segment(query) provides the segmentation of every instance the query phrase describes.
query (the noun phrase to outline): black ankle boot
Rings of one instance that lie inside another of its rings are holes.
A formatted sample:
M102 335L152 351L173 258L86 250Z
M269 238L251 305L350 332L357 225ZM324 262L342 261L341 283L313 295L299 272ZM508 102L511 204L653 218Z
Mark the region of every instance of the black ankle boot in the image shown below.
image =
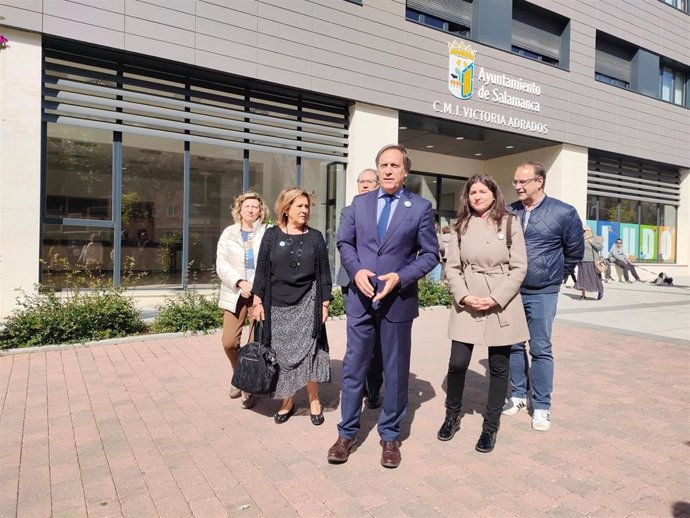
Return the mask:
M482 431L478 441L475 447L476 451L484 453L488 453L492 451L495 447L497 432Z
M459 416L449 416L447 415L442 425L437 434L437 438L441 441L448 441L452 439L457 431L460 429L460 420Z

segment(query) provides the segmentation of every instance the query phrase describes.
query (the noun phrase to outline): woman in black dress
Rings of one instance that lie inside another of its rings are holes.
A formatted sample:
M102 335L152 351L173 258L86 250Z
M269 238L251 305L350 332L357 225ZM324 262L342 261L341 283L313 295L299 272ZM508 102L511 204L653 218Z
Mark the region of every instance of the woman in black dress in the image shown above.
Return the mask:
M264 332L278 358L279 374L274 399L283 399L281 409L273 416L277 425L285 422L295 413L294 394L305 385L309 397L311 422L317 426L323 423L324 419L318 392L318 383L330 381L330 362L325 326L332 297L332 284L326 244L322 234L307 225L312 204L311 195L300 188L286 188L279 195L275 205L279 224L267 230L261 244L253 289L254 318L265 321Z

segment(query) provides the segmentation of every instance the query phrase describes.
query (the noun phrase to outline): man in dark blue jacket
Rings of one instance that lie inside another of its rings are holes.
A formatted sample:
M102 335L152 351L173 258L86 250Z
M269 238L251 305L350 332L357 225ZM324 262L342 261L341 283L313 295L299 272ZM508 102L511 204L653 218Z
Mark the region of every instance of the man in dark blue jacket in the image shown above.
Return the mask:
M583 258L584 248L583 225L574 207L554 198L548 197L544 191L546 173L543 166L536 162L526 162L517 167L512 182L519 200L509 207L518 216L524 232L528 261L528 270L521 288L521 295L527 318L530 336L531 373L524 342L513 345L510 362L512 396L506 403L502 414L513 415L527 406L527 393L531 388L532 426L535 430L546 431L551 427L550 414L554 367L551 338L553 321L556 314L559 289L565 274L572 272L577 263Z

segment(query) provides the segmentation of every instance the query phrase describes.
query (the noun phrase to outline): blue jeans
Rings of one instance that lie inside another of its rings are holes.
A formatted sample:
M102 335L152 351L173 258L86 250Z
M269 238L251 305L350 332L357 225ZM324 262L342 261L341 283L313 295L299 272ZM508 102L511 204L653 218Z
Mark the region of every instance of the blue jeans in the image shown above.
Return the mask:
M512 397L527 398L528 389L532 391L532 409L549 409L551 405L551 395L553 388L554 365L551 340L553 320L556 314L558 298L558 293L541 293L539 294L521 294L527 320L530 335L529 346L529 353L531 357L531 370L528 361L525 342L514 344L511 349L510 366L510 374L512 390Z

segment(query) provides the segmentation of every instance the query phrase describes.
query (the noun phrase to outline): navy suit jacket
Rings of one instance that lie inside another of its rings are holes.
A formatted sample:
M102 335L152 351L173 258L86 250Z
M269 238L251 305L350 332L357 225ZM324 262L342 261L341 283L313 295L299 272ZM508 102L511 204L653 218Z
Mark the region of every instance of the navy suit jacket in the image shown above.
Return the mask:
M367 269L379 275L394 272L400 276L400 284L381 301L380 310L390 322L404 322L413 320L419 315L417 281L433 269L438 262L438 243L435 231L431 202L403 189L383 240L379 241L377 230L377 209L379 189L355 197L349 209L343 213L344 219L338 233L337 243L342 264L351 280L360 269ZM360 293L353 281L347 294L346 311L348 316L361 317L372 307L372 300ZM378 293L384 283L373 276L371 281Z

